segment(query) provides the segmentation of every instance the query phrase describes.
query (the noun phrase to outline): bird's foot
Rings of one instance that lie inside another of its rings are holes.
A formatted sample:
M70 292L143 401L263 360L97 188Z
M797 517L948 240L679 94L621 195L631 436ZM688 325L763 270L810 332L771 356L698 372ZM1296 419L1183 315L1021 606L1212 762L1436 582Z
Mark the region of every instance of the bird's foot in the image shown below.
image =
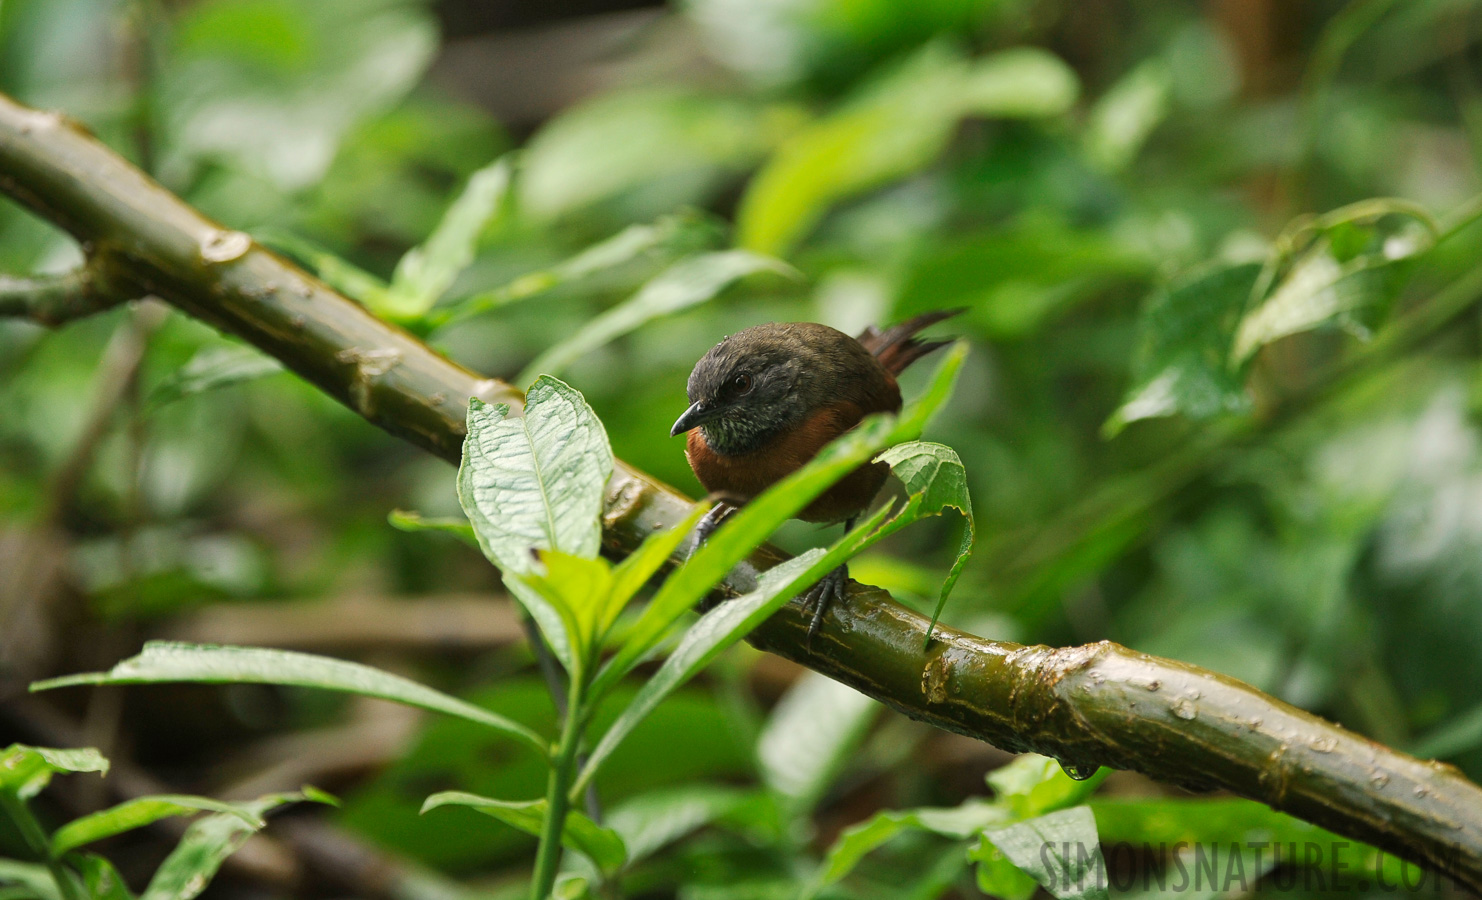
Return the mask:
M826 575L803 595L804 606L812 611L807 636L807 643L810 649L813 638L820 626L822 619L833 603L844 600L847 593L847 586L850 581L847 565L840 565Z
M687 558L694 554L738 507L724 501L720 501L715 504L698 522L694 531L694 541L690 546Z

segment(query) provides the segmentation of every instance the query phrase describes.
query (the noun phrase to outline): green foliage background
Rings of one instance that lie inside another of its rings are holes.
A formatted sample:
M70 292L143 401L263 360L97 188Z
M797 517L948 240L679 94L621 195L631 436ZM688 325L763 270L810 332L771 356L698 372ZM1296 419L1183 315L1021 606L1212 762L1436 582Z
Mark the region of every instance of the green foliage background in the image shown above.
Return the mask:
M1482 171L1477 42L1482 6L1472 0L1220 4L961 0L691 1L643 15L607 65L591 67L577 96L532 116L499 118L470 99L503 89L445 61L476 42L440 40L435 7L413 0L0 0L0 89L31 105L64 109L209 214L283 249L471 367L506 378L555 365L597 410L620 459L698 494L669 424L681 410L689 365L722 335L764 320L816 319L851 331L932 308L967 307L951 326L975 345L954 397L927 437L953 446L966 466L979 542L943 620L990 637L1061 644L1108 639L1225 672L1391 745L1447 759L1482 779L1482 478L1477 313L1383 354L1374 351L1452 285L1476 280L1482 233L1465 215ZM255 642L213 614L245 609L264 619L368 598L414 612L468 593L503 611L498 577L475 551L434 534L389 528L388 509L457 515L453 474L193 321L124 308L53 332L0 320L0 574L0 735L35 723L15 697L32 678L111 665L154 635ZM793 897L840 830L879 809L960 804L1004 758L840 696L743 646L662 707L615 753L597 781L609 803L690 790L716 826L654 855L627 883L632 896ZM345 798L333 821L370 844L462 883L515 884L529 866L525 836L462 809L417 816L424 795L451 787L497 797L537 797L545 774L534 755L460 722L426 720L371 760L309 768L305 777ZM228 691L132 689L115 712L48 699L167 780L209 796L260 783L297 734L311 747L342 746L366 710L310 693L238 686ZM550 733L553 713L519 636L463 644L358 638L345 614L316 617L284 644L376 661ZM911 834L830 889L842 896L973 896L959 842ZM855 574L929 610L962 526L949 516L898 534L855 563ZM0 204L0 273L62 270L77 252L49 227ZM111 350L127 332L148 334L137 385L86 439ZM38 533L55 568L40 615L25 614L29 570ZM1409 201L1311 223L1290 223L1377 196ZM1102 795L1155 796L1156 786L1113 775ZM461 194L467 246L437 227ZM812 528L788 526L779 541L795 550L824 542ZM1220 813L1188 805L1190 828L1219 831ZM77 483L64 476L82 443L92 452ZM544 354L598 320L573 353Z

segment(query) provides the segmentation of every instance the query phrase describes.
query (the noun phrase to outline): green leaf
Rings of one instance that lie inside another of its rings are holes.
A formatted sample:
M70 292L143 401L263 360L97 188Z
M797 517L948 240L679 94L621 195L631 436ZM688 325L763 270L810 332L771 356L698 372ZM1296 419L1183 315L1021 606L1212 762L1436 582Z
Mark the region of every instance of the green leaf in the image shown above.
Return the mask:
M1087 154L1093 163L1108 171L1118 171L1125 168L1135 157L1151 133L1168 116L1173 76L1164 60L1154 58L1141 63L1116 82L1093 106L1088 117L1083 138Z
M423 803L422 813L444 806L461 806L471 808L535 836L540 836L548 805L544 799L520 802L495 800L463 792L449 791L432 795ZM611 873L620 869L626 860L627 852L622 839L614 830L598 825L582 813L573 810L568 812L562 835L562 845L583 854L602 872Z
M568 283L576 282L621 266L674 242L697 225L691 216L676 215L665 217L652 224L631 225L612 237L602 241L551 267L527 273L498 288L472 295L447 309L437 322L440 326L533 297Z
M282 363L251 346L233 344L205 348L196 353L185 365L170 375L152 390L147 401L147 407L154 409L185 397L269 376L283 371Z
M50 869L45 864L24 862L0 858L0 884L15 885L19 888L5 888L4 891L16 891L15 897L34 898L38 900L61 900L59 889Z
M57 857L86 844L147 825L167 817L190 815L203 811L209 811L239 816L250 826L260 829L264 823L240 805L199 797L180 795L159 795L134 799L72 821L56 831L51 840L51 853Z
M52 775L60 773L107 773L110 764L95 748L65 749L37 747L13 743L0 754L0 790L13 794L23 800L32 798L49 784Z
M1015 865L996 845L981 836L977 843L969 847L967 854L969 860L976 864L975 879L980 891L999 900L1029 900L1039 887L1035 879Z
M284 804L314 799L302 793L294 792L269 795L249 803L237 804L238 812L213 814L191 824L178 845L156 871L140 900L191 900L206 888L224 861L262 827L263 816L270 810Z
M786 602L867 545L890 509L888 503L826 551L815 549L761 573L756 589L738 598L728 600L707 613L687 631L674 651L628 704L591 753L576 783L575 793L580 791L619 744L662 700L695 675L724 650L739 641ZM598 683L620 669L610 664L599 676ZM671 582L693 563L699 554L669 578Z
M1060 900L1107 900L1107 871L1101 856L1095 817L1089 807L1078 806L1002 827L989 827L982 835L1012 862Z
M77 854L73 859L77 866L84 887L90 900L133 900L134 896L129 890L123 878L110 861L96 854Z
M478 540L473 527L466 518L428 518L415 511L393 510L388 516L388 522L392 527L405 532L414 532L431 531L449 533L471 546L478 547Z
M1017 818L1026 819L1082 803L1093 793L1109 773L1107 769L1100 769L1092 778L1076 780L1070 777L1056 760L1033 753L1027 753L988 774L986 781L994 790L997 798L1011 809Z
M1261 270L1259 263L1217 264L1199 268L1152 295L1140 323L1140 335L1133 363L1133 383L1119 409L1109 418L1103 429L1109 437L1134 421L1182 413L1194 418L1209 418L1219 414L1240 411L1249 406L1242 375L1227 363L1235 330Z
M648 655L675 621L704 597L731 569L768 538L777 527L794 516L838 480L891 444L917 438L933 412L947 400L966 353L967 344L959 342L946 354L923 395L907 407L898 419L887 416L872 416L821 450L807 465L776 484L735 513L695 552L688 562L668 578L639 617L623 646L602 670L593 685L594 696L602 696L617 680ZM853 549L855 553L868 544L861 544Z
M655 319L707 302L738 279L763 271L794 275L796 271L776 260L739 249L698 255L675 263L649 281L632 297L589 321L572 335L547 350L528 365L516 381L523 383L540 374L557 374L575 360Z
M688 784L643 794L624 801L610 810L606 817L607 823L622 839L627 849L629 866L708 825L725 818L744 808L767 801L766 797L755 791L725 786Z
M878 459L890 465L893 472L903 484L910 499L902 515L912 520L927 516L939 515L948 508L956 509L966 519L963 534L955 560L942 584L926 637L928 645L945 602L969 558L975 541L975 527L965 468L954 449L941 444L917 441L899 445L882 453Z
M881 811L864 822L844 830L828 852L805 893L804 897L811 897L847 876L869 853L901 834L911 831L924 831L957 840L963 840L989 827L1010 821L1010 813L1000 805L979 799L971 799L956 807Z
M935 44L925 49L836 112L791 135L755 177L743 197L737 216L738 245L755 251L785 256L836 202L910 174L932 162L947 144L960 117L970 114L1009 117L1039 117L1061 114L1073 103L1077 90L1074 74L1062 62L1042 51L1025 48L1011 50L971 63Z
M502 209L511 183L511 165L507 159L501 158L473 174L460 194L447 208L441 220L425 243L408 251L398 263L386 294L370 307L377 313L397 318L413 318L426 314L473 260L480 235Z
M121 662L105 673L87 673L32 683L30 690L38 691L83 684L136 684L182 682L205 683L252 683L287 685L322 689L384 699L463 718L519 738L545 754L549 744L535 732L518 723L402 677L356 663L298 652L241 647L150 641L139 655Z
M785 801L794 814L806 814L812 810L858 749L882 707L874 700L825 676L810 672L804 674L788 691L772 711L758 740L757 755L762 781Z
M330 287L370 308L385 306L385 297L389 288L384 280L360 268L336 254L309 240L287 231L270 228L252 231L253 238L273 249L291 256L310 269Z
M469 401L468 426L458 478L459 499L485 555L504 572L506 585L536 621L557 657L570 672L576 664L568 620L545 598L515 577L534 572L533 550L557 550L573 556L595 558L600 548L603 495L614 465L605 430L580 393L556 379L542 375L528 390L523 417L509 416L507 406L489 406L476 399Z
M540 559L545 571L511 577L546 600L560 615L578 665L575 671L585 671L593 661L608 627L616 614L611 601L613 576L611 565L601 558L590 559L548 550L541 552Z
M612 603L604 633L624 607L675 554L706 512L705 504L697 504L687 517L673 528L647 537L637 550L630 554L613 568Z

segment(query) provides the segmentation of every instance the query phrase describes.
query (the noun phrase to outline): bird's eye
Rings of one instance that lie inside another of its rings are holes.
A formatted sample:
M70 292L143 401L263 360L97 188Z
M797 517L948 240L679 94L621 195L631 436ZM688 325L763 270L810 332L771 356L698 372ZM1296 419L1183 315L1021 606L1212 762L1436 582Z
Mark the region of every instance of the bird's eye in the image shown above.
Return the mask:
M744 394L750 391L753 386L753 381L750 375L742 373L736 376L731 380L730 387L737 394Z

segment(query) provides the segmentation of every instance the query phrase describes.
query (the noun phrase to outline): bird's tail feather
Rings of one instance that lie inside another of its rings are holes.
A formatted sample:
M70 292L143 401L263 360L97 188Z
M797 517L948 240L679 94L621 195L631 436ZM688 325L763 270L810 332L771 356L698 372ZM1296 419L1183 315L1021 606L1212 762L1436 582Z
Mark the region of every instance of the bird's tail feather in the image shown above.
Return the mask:
M872 325L857 337L860 344L877 358L885 369L893 375L898 375L915 361L934 351L951 343L951 340L935 341L916 340L915 335L932 325L963 312L962 307L925 313L881 331Z

